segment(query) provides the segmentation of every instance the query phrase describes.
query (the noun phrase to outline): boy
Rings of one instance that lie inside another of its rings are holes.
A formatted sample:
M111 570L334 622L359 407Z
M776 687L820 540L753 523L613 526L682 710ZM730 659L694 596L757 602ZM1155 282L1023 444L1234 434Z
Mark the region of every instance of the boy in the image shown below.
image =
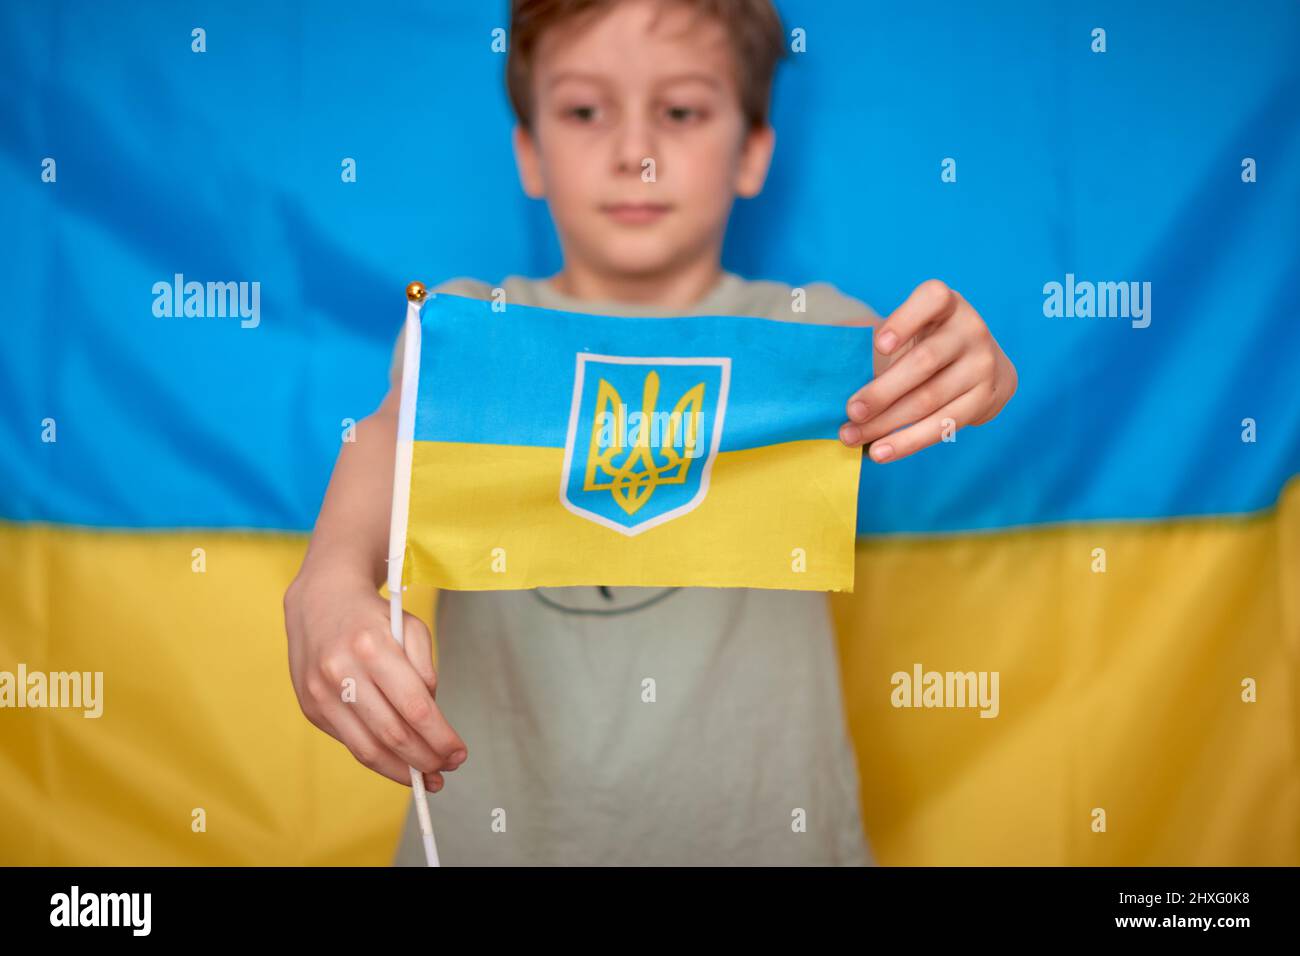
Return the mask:
M843 714L836 653L825 594L761 589L575 588L443 593L438 601L439 674L434 674L428 630L407 613L404 652L389 635L386 603L376 594L385 572L401 350L399 338L386 399L339 456L305 560L284 599L292 678L305 715L375 771L409 785L408 763L424 772L440 855L445 864L864 864L870 861L860 819L855 760ZM874 460L894 460L939 440L944 418L975 425L996 415L1015 387L1015 372L969 304L935 280L924 284L884 324L867 306L819 282L806 287L807 312L795 312L790 286L743 279L720 268L721 246L733 198L759 193L775 142L766 117L772 74L784 51L784 31L769 0L514 0L507 80L518 122L514 143L524 191L547 200L563 247L564 267L550 279L506 278L505 302L615 315L750 314L786 320L877 324L874 380L846 401L845 444L871 446ZM411 808L394 862L418 866L424 861ZM434 290L486 298L493 290L484 282L457 279ZM356 703L342 703L338 687L349 676L356 681ZM655 702L641 699L644 678L655 680Z

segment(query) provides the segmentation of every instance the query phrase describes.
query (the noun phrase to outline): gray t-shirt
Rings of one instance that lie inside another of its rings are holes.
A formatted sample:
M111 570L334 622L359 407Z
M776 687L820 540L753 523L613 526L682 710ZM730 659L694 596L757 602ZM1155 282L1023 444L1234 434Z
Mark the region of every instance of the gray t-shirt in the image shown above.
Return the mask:
M438 704L467 744L469 757L428 800L439 855L444 865L866 865L872 862L861 823L856 761L847 730L831 619L825 593L767 589L567 587L512 591L443 591L436 602ZM501 285L507 303L612 315L734 314L823 323L861 322L877 313L823 282L806 285L806 312L795 312L791 286L724 273L715 288L690 309L674 311L569 298L544 280L510 276ZM394 865L425 865L413 807L409 806ZM433 291L489 299L493 287L474 279L455 279Z

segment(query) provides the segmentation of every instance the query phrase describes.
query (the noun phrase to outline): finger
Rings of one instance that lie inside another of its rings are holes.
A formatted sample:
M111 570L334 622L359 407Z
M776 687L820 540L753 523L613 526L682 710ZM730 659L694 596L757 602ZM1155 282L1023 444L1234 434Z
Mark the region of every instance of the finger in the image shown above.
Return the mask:
M889 354L897 347L898 343L907 341L919 333L924 327L949 315L957 306L959 299L941 280L931 279L919 284L904 302L873 333L875 348L883 354Z
M842 431L849 438L844 443L850 446L868 444L902 427L920 421L984 382L981 363L977 361L964 361L960 359L941 370L936 376L922 383L865 422L857 423L850 422Z
M428 688L431 696L436 700L437 678L432 655L432 639L428 628L421 619L409 612L404 612L404 635L403 646L408 658ZM456 763L447 765L446 770L456 770L467 757L467 751L466 756ZM441 788L443 778L441 772L426 775L426 787L429 776L436 777Z
M378 741L408 764L424 772L431 772L452 769L460 760L450 760L453 747L440 751L432 746L413 722L423 723L426 716L437 707L407 661L400 662L407 672L409 684L400 691L391 691L400 703L396 704L378 681L366 680L358 682L355 710ZM372 669L370 677L376 676Z
M959 429L970 423L985 400L976 388L970 391L923 420L874 442L868 447L867 454L876 462L892 462L906 457L941 441L946 427Z
M955 361L965 350L965 340L957 331L939 330L917 343L881 374L851 396L846 405L846 413L851 422L864 423L886 409L905 395Z
M468 748L446 720L425 683L405 655L392 639L376 639L376 635L361 635L354 649L366 666L366 671L390 706L386 709L370 699L370 711L379 723L367 722L379 738L401 754L422 754L426 748L436 754L441 763L460 764ZM399 718L397 727L390 721L390 714ZM397 746L399 740L406 749ZM411 760L412 765L424 766ZM358 692L358 703L363 700Z
M408 659L428 688L431 696L436 700L437 680L432 654L432 640L429 630L422 620L409 612L404 612L404 634L403 647Z
M333 728L331 734L341 741L362 765L403 785L411 787L410 765L390 749L384 746L365 725L357 714L351 711L349 705L340 703L339 708L332 713L329 720ZM436 793L445 784L440 772L434 771L423 773L426 789Z

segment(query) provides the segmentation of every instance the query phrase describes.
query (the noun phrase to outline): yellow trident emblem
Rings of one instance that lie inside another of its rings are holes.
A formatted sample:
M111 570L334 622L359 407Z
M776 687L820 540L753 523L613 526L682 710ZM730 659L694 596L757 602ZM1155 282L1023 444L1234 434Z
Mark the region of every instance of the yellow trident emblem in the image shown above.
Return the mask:
M629 515L636 513L661 485L680 485L686 482L692 461L702 455L700 426L706 383L701 382L688 389L678 401L672 413L655 412L660 384L659 374L651 369L645 377L641 411L628 416L618 391L604 377L599 382L583 491L610 491L616 503Z

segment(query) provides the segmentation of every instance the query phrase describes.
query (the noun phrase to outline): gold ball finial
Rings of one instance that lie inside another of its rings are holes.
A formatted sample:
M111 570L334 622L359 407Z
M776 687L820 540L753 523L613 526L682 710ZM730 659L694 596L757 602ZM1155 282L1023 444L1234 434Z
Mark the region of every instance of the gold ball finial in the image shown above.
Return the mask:
M409 283L406 289L406 295L409 301L415 303L422 303L427 296L426 288L423 283L417 281Z

